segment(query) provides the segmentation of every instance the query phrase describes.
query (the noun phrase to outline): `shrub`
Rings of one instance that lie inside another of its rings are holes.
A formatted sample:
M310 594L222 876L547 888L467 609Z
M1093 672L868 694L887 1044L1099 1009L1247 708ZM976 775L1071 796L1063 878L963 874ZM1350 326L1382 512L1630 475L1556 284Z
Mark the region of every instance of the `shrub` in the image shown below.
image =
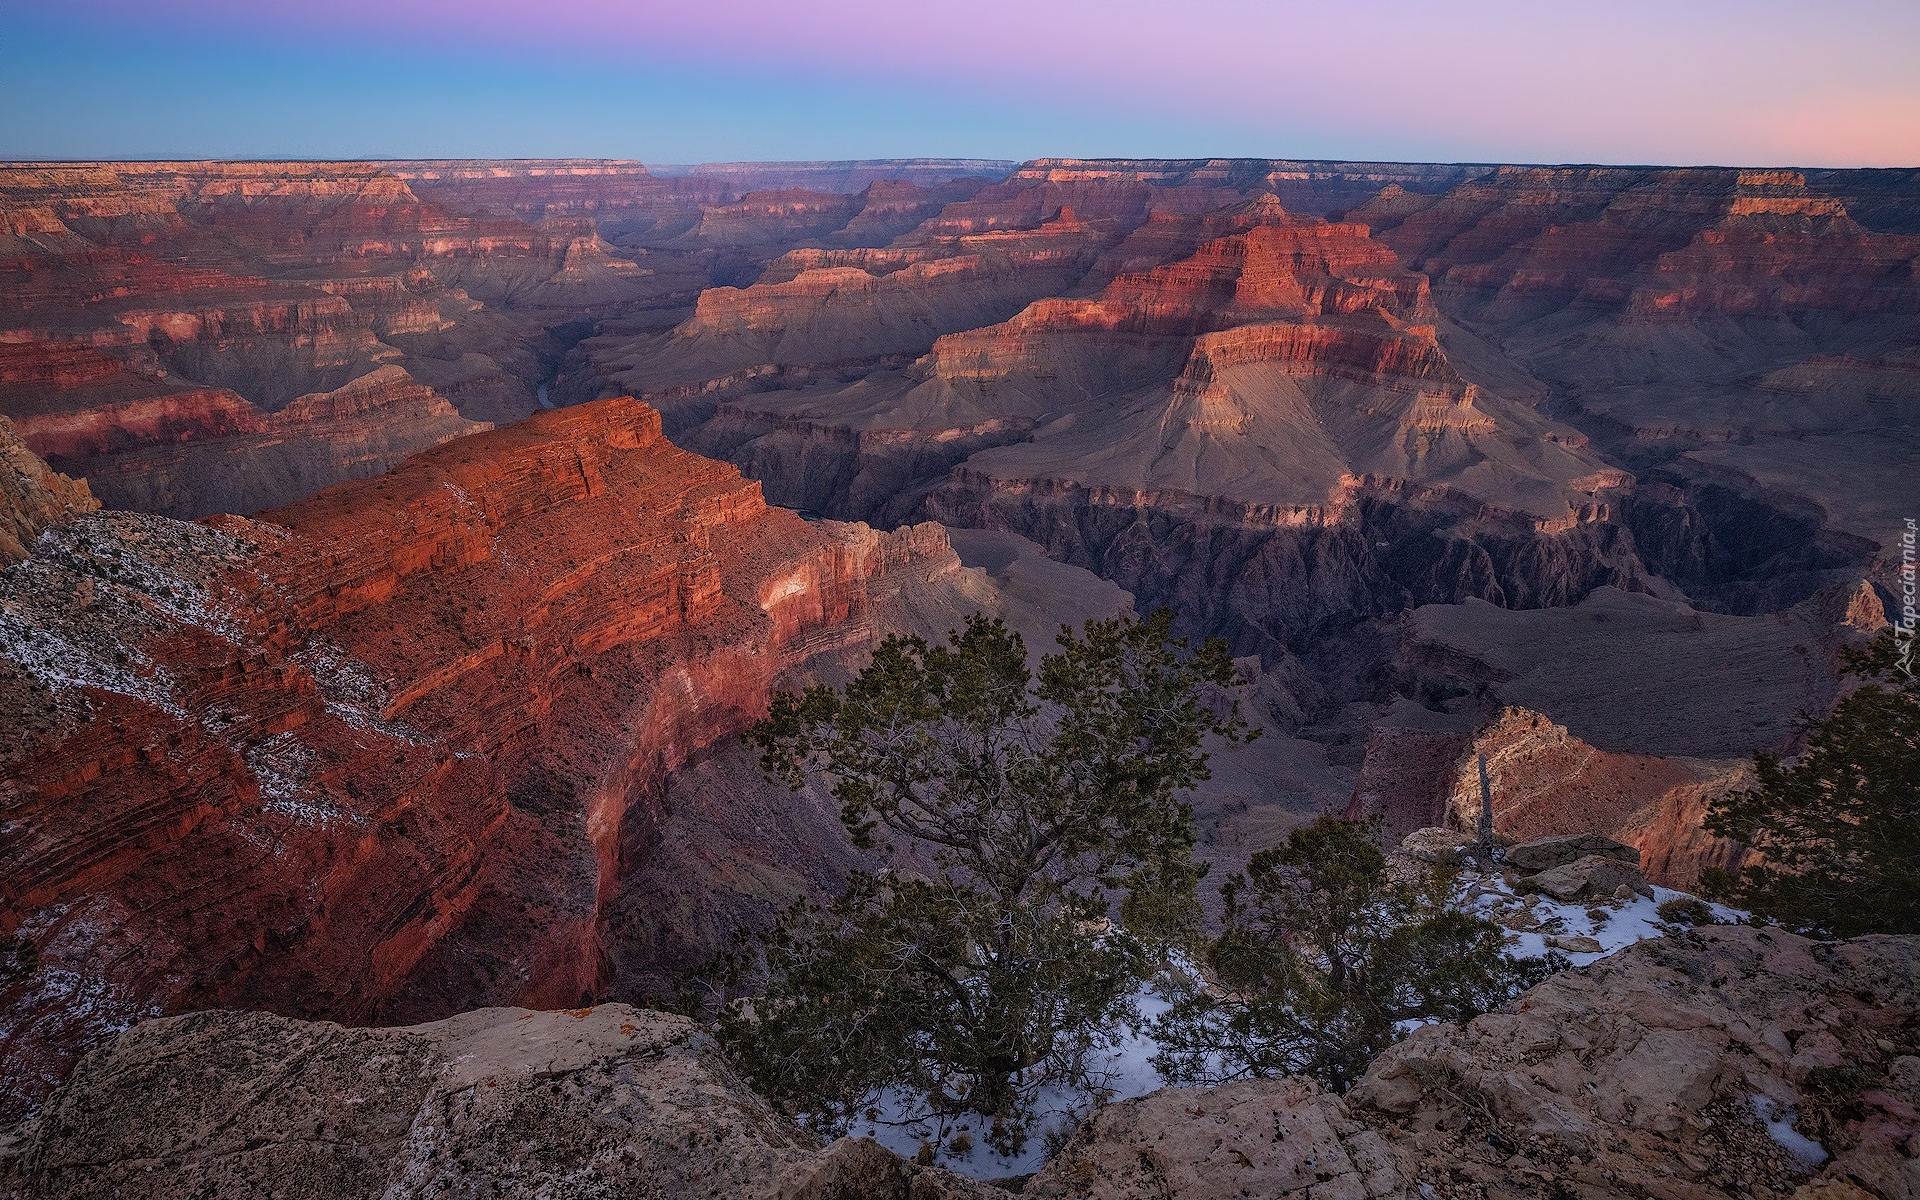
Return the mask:
M1712 923L1713 916L1710 906L1696 897L1682 896L1665 901L1657 906L1656 913L1659 919L1666 924L1680 926L1691 926Z
M1494 1008L1566 964L1564 957L1518 960L1504 952L1504 930L1491 922L1447 907L1454 874L1441 868L1413 881L1392 878L1371 826L1325 816L1312 826L1292 832L1285 844L1255 855L1246 874L1224 884L1225 930L1208 948L1207 959L1218 989L1197 989L1179 999L1155 1028L1163 1047L1154 1064L1172 1080L1210 1084L1243 1077L1307 1074L1342 1092L1359 1078L1373 1057L1401 1036L1406 1021L1465 1019Z

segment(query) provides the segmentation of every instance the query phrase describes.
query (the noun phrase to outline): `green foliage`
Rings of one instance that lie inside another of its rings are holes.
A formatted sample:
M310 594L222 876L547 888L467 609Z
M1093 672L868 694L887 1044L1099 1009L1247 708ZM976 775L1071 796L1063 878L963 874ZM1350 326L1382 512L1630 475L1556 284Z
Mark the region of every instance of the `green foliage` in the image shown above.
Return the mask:
M1251 736L1223 690L1236 680L1223 642L1195 649L1172 635L1170 613L1142 620L1090 621L1078 636L1065 628L1034 679L1021 638L998 621L975 616L942 647L917 638L889 638L844 691L821 687L775 697L767 718L748 732L767 772L797 788L823 774L857 842L892 853L896 867L861 877L831 906L789 909L750 966L763 992L727 1010L719 1024L722 1042L759 1087L824 1128L840 1126L885 1087L912 1088L940 1114L978 1113L992 1121L990 1139L1004 1150L1022 1141L1037 1088L1051 1082L1096 1090L1086 1062L1134 1015L1130 998L1167 946L1197 935L1193 813L1180 794L1208 776L1203 738ZM1108 924L1117 903L1126 924Z
M1394 879L1368 825L1324 816L1312 826L1292 832L1286 843L1254 856L1246 875L1232 877L1221 890L1226 906L1223 931L1206 955L1219 991L1197 989L1177 1000L1155 1029L1164 1050L1153 1061L1168 1079L1211 1084L1237 1078L1303 1074L1343 1091L1360 1077L1370 1060L1399 1037L1398 1023L1417 1019L1462 1020L1492 1009L1563 966L1564 959L1516 960L1504 952L1502 930L1492 923L1446 907L1453 876L1442 869L1412 880Z
M1896 643L1889 632L1862 651L1846 653L1850 671L1871 680L1838 702L1830 716L1810 728L1806 751L1790 764L1771 754L1755 754L1757 787L1715 800L1706 821L1708 831L1743 842L1761 853L1764 860L1731 873L1713 868L1702 873L1702 892L1800 933L1826 937L1920 933L1920 681L1898 671Z

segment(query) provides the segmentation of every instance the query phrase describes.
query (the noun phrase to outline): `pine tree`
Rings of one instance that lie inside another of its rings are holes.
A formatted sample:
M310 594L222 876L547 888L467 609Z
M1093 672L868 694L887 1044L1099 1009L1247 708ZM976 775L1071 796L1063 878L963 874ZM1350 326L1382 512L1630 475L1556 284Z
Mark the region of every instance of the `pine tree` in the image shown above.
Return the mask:
M1046 1083L1096 1091L1088 1059L1137 1017L1131 998L1160 961L1156 949L1193 932L1198 916L1193 816L1181 794L1208 776L1203 738L1250 736L1226 690L1236 679L1225 643L1210 641L1197 650L1171 634L1171 613L1087 623L1078 636L1066 629L1034 679L1020 636L978 615L940 647L916 638L889 638L843 692L824 687L775 697L768 717L749 732L767 770L795 787L824 772L856 843L892 853L892 868L856 878L848 891L827 907L800 904L783 915L752 966L764 990L722 1016L721 1041L762 1089L825 1128L841 1125L884 1088L923 1094L936 1114L975 1113L991 1122L991 1141L1008 1151L1026 1135L1036 1091Z
M1705 825L1712 833L1742 842L1760 853L1763 860L1730 873L1713 868L1702 873L1702 892L1797 932L1824 937L1920 933L1920 680L1900 670L1897 645L1890 631L1861 651L1844 651L1849 671L1869 681L1839 701L1830 715L1810 728L1805 752L1790 764L1773 754L1755 754L1756 788L1728 794L1712 804Z

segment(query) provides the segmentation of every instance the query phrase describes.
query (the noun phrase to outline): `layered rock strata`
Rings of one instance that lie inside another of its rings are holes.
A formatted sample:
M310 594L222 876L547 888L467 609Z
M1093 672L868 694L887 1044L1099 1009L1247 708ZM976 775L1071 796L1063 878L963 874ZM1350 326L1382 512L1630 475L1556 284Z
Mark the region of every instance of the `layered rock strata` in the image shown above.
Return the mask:
M284 503L466 432L529 413L583 314L616 314L694 293L710 280L682 265L642 266L601 239L592 221L464 215L421 199L394 173L366 164L143 163L13 165L0 172L0 413L14 418L28 444L62 471L93 478L108 503L186 516ZM392 383L388 366L430 393L417 399L369 398Z
M1356 226L1293 216L1266 194L1200 214L1160 213L1147 233L1102 237L1105 282L1088 297L1036 300L1008 322L941 336L910 371L870 374L853 387L804 383L769 367L760 391L703 408L684 391L682 441L741 464L783 501L845 517L928 513L951 525L1005 529L1035 540L1057 557L1108 576L1152 604L1172 604L1197 625L1269 655L1331 621L1475 594L1521 606L1579 597L1599 583L1638 584L1630 546L1607 521L1611 493L1630 480L1587 454L1581 436L1480 391L1441 349L1426 284ZM912 243L868 255L860 286L928 289L910 272L950 263L931 232L965 206L953 205ZM1124 228L1073 206L1032 231ZM1286 595L1224 595L1206 579L1284 580ZM808 324L769 308L764 339L800 337ZM723 345L717 326L697 319L676 334L691 347ZM773 295L826 270L804 269L747 290ZM879 256L916 264L873 276ZM1383 538L1396 555L1373 552Z
M395 365L384 365L331 391L300 396L270 413L226 390L196 390L72 411L26 415L15 424L24 439L51 462L86 471L89 483L110 507L189 517L206 511L255 512L305 498L334 483L380 473L422 449L492 427L489 423L466 420L446 399Z
M1670 888L1693 889L1702 866L1735 866L1744 850L1700 828L1711 802L1728 791L1752 785L1751 752L1795 753L1803 746L1804 714L1826 712L1845 685L1841 654L1886 626L1882 602L1867 581L1826 591L1782 613L1750 617L1706 613L1652 596L1599 588L1577 605L1521 612L1479 603L1421 607L1398 623L1391 687L1398 698L1370 725L1347 813L1381 819L1394 839L1425 825L1473 829L1480 815L1479 757L1485 755L1498 832L1517 839L1587 832L1606 833L1640 849L1647 877Z
M256 521L224 516L196 526L128 512L83 515L41 535L30 558L0 573L0 697L13 738L0 758L0 933L37 946L37 966L0 986L0 1052L15 1113L57 1083L76 1052L147 1013L228 1003L359 1022L516 999L571 1004L605 986L602 919L627 865L652 846L666 772L753 718L778 675L822 653L871 640L869 582L951 552L937 527L885 536L860 526L812 525L764 505L758 485L667 444L651 409L614 399L456 441L378 479L342 486Z
M1469 832L1477 826L1482 808L1479 767L1484 755L1496 833L1509 840L1601 832L1633 846L1648 879L1683 891L1695 887L1702 867L1734 868L1745 853L1740 844L1708 835L1701 826L1713 799L1754 782L1748 765L1741 761L1602 752L1538 713L1509 706L1490 724L1476 729L1470 719L1452 721L1404 703L1398 713L1374 725L1346 816L1361 820L1380 819L1390 843L1415 829L1444 825Z
M42 530L99 507L84 480L76 481L51 470L23 444L10 422L0 416L0 568L24 559Z
M1632 168L1504 168L1435 196L1391 188L1348 214L1434 281L1436 300L1447 316L1497 345L1508 361L1547 388L1556 412L1663 485L1625 515L1648 563L1705 606L1743 613L1785 607L1865 565L1884 587L1891 577L1884 549L1898 533L1898 515L1875 511L1876 500L1912 470L1911 439L1876 437L1876 431L1911 427L1915 392L1911 364L1920 335L1912 321L1920 243L1900 217L1901 179L1880 178L1866 191L1840 173ZM1847 206L1857 198L1875 214L1872 228L1853 219Z

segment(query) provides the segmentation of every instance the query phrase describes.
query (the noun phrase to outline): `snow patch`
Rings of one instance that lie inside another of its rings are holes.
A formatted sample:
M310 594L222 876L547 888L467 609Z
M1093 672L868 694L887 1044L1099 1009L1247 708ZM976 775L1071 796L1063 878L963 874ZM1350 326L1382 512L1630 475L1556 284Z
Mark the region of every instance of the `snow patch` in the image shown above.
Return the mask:
M1535 927L1511 930L1506 938L1508 952L1518 957L1542 957L1550 952L1562 955L1575 967L1584 967L1636 942L1666 935L1672 927L1658 915L1658 906L1671 900L1693 898L1687 893L1654 885L1651 897L1637 895L1630 901L1558 901L1545 894L1519 896L1498 873L1463 877L1454 904L1458 909L1502 924L1501 915ZM1712 922L1726 924L1743 923L1749 914L1722 905L1710 904ZM1589 937L1600 947L1596 952L1567 949L1568 939Z
M316 757L314 751L289 730L268 738L247 750L245 759L258 784L263 800L262 811L284 817L298 824L314 828L324 828L336 821L360 822L359 818L342 810L309 782Z
M1151 1021L1167 1012L1171 1004L1148 988L1133 997L1139 1019L1118 1029L1112 1046L1089 1056L1089 1072L1101 1091L1096 1099L1059 1085L1041 1088L1036 1100L1036 1117L1022 1152L1012 1156L997 1154L987 1142L987 1123L974 1113L942 1120L927 1110L924 1099L902 1089L888 1089L851 1128L850 1135L870 1137L902 1157L913 1160L924 1142L935 1147L935 1165L978 1179L1002 1179L1036 1172L1047 1160L1049 1136L1069 1133L1097 1104L1144 1096L1166 1085L1149 1060L1160 1047L1147 1033ZM956 1135L965 1135L971 1147L956 1153L951 1147Z
M1781 1106L1767 1096L1756 1093L1749 1096L1749 1103L1755 1116L1766 1128L1772 1139L1792 1156L1803 1169L1812 1171L1825 1162L1828 1156L1823 1146L1799 1132L1794 1126L1797 1115L1792 1108Z

